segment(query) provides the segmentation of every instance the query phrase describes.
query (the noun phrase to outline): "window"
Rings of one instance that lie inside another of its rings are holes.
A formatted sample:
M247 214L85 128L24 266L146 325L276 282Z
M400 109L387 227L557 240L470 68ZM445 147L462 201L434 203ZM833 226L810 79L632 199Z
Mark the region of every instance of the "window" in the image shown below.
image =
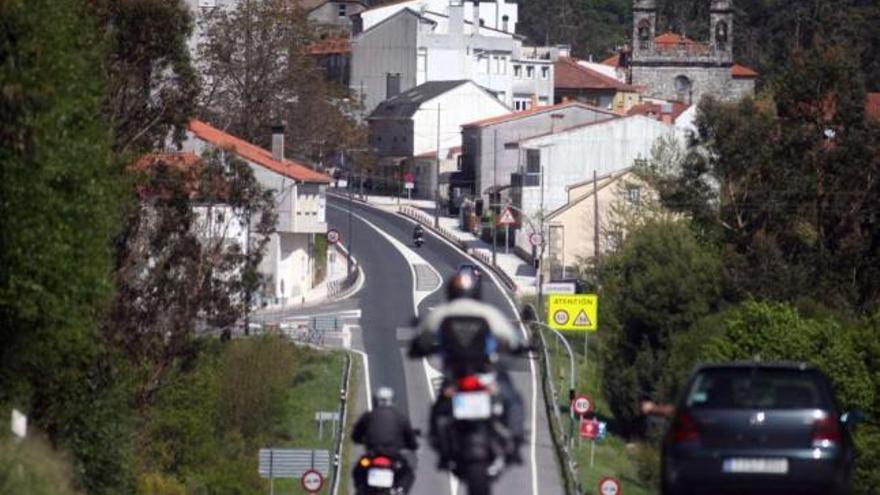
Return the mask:
M528 149L526 155L526 172L529 174L541 174L541 165L540 163L541 159L540 150L536 149Z
M480 73L485 74L490 74L490 59L487 55L478 57L478 61Z
M541 68L541 76L542 80L548 80L549 78L550 68L545 66Z
M651 25L650 21L646 19L642 19L639 23L638 28L638 33L639 47L642 49L647 49L650 47L651 29Z
M502 31L508 32L509 15L503 15L502 18Z
M506 57L501 56L503 57L499 57L500 63L500 70L499 74L504 75L508 74L507 73L507 61Z
M720 21L716 26L716 30L715 37L716 45L719 50L726 50L727 43L728 37L728 28L726 22Z
M386 73L386 99L392 98L400 93L400 74L398 73L394 74Z
M638 186L630 186L626 188L626 198L629 203L636 206L640 204L640 198L641 188Z
M549 100L548 97L544 96L538 98L538 104L541 106L546 106L549 104Z
M347 4L343 3L339 3L338 6L338 16L341 17L346 17L347 15Z
M529 109L531 105L531 101L530 98L525 97L514 97L514 109L517 111L523 111Z
M534 77L535 67L530 65L526 67L526 78L529 79L534 79Z
M513 65L513 74L516 79L521 79L522 77L522 67L523 66L517 64Z
M502 58L498 56L494 56L493 59L493 68L494 74L501 74L501 70Z

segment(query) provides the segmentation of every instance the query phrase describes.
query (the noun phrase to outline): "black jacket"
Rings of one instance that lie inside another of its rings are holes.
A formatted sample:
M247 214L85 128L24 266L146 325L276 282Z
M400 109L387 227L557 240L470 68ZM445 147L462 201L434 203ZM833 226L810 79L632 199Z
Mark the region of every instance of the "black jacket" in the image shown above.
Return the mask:
M366 445L368 449L384 455L398 455L401 449L417 450L418 446L416 435L407 417L391 406L378 406L370 412L363 414L354 426L352 437L354 442Z

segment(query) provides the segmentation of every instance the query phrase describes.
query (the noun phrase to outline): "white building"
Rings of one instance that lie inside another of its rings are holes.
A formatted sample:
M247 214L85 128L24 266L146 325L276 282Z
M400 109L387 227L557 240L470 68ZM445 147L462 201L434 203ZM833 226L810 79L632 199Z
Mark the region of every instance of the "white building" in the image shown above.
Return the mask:
M466 19L465 5L449 3L446 14L427 10L419 11L408 8L397 9L395 13L357 35L352 39L351 86L354 93L362 94L367 112L371 111L381 102L411 88L430 81L469 79L491 91L505 104L516 109L525 109L535 104L549 104L553 102L553 63L556 53L555 49L524 47L522 39L510 32L476 24Z
M390 178L402 168L416 176L416 195L424 197L432 197L436 182L436 170L414 169L412 157L439 152L444 157L450 150L461 146L461 125L471 121L493 117L510 113L510 109L493 95L472 81L459 80L455 81L434 81L422 84L381 103L368 118L372 145L378 152L385 178Z
M535 221L566 204L568 200L567 188L571 185L592 179L594 171L600 176L630 167L638 160L648 160L658 139L662 137L681 137L674 125L640 115L634 115L621 118L614 117L591 123L561 129L557 132L520 141L517 145L523 154L524 162L522 187L517 188L513 196L513 203ZM531 253L527 229L522 229L517 232L515 240L517 248Z
M355 24L359 24L359 28L356 32L365 31L403 10L408 9L418 12L424 12L428 11L450 16L450 4L462 5L466 19L474 20L474 14L478 13L478 24L487 28L509 33L515 33L518 20L518 5L504 0L487 1L443 0L409 0L395 2L370 8L355 16Z
M191 120L183 150L201 155L206 149L215 148L231 153L248 163L261 187L272 191L275 198L277 219L276 232L271 237L259 271L269 278L264 301L271 304L284 304L297 301L313 287L315 236L325 234L327 230L326 217L326 188L331 178L293 161L284 159L283 153L284 143L283 131L276 129L273 135L273 148L271 152L228 134L198 120Z

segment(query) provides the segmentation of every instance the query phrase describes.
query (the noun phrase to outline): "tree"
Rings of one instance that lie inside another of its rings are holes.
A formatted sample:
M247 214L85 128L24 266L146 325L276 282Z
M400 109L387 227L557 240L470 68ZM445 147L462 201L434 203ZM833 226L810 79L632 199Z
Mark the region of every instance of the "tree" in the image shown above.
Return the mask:
M345 89L324 81L321 70L305 52L305 48L317 38L304 12L295 7L295 3L284 0L250 0L239 2L235 10L216 9L205 16L203 24L204 40L199 46L200 70L205 76L199 111L203 118L246 140L266 146L270 144L270 129L274 124L287 123L287 149L301 156L313 156L318 149L319 159L337 154L347 148L365 148L366 132L355 124L352 118L358 106Z
M97 4L108 44L107 63L109 82L106 100L106 113L114 132L114 151L121 154L129 153L134 154L164 147L165 140L173 136L180 138L182 131L195 111L195 101L198 93L197 80L191 63L188 44L193 22L188 8L182 0L98 0Z
M720 265L717 254L701 245L683 221L653 220L632 232L621 250L605 259L599 268L600 295L603 301L600 307L604 330L601 339L603 369L612 371L603 373L603 386L611 408L624 430L633 433L638 431L638 400L644 397L653 396L658 389L661 375L669 358L670 339L677 333L685 330L701 318L717 310L721 302Z
M112 292L110 242L119 225L121 172L110 159L111 131L104 119L103 108L106 84L105 55L98 19L78 0L15 0L0 3L0 119L0 313L0 402L26 411L33 425L46 433L53 445L73 453L77 481L91 493L131 493L130 439L125 435L128 410L124 401L125 383L106 362L106 349L102 347L98 329Z
M725 246L725 274L740 299L750 296L761 299L792 300L808 295L829 301L834 306L867 312L880 301L877 266L880 253L880 226L876 221L877 193L880 186L880 126L864 114L864 91L855 68L840 49L819 47L812 51L795 56L789 69L771 85L771 91L757 100L749 99L731 105L704 100L697 122L698 132L680 172L666 176L658 175L655 182L667 207L688 214L702 232Z
M163 377L178 359L196 350L194 341L199 328L203 334L215 329L228 333L245 318L254 292L260 288L262 280L257 270L270 234L275 230L272 194L260 187L247 164L222 152L211 152L196 164L182 155L152 155L140 161L137 168L146 173L139 186L140 202L128 220L127 228L118 241L120 255L116 275L118 294L113 313L107 327L108 337L135 367L139 374L138 403L147 402L160 386Z

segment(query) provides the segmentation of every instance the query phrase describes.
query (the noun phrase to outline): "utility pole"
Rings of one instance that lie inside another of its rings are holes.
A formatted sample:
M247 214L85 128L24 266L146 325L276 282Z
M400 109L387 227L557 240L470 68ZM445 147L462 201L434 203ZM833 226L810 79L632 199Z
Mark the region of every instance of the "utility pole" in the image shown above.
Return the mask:
M597 178L597 171L593 170L593 175L594 217L594 258L597 263L599 259L599 224L600 226L599 217L598 195Z
M437 147L436 150L435 177L435 191L434 198L435 202L434 227L439 229L440 190L440 185L439 181L440 173L440 156L441 140L440 142L441 134L440 128L441 118L441 108L438 102L437 111L437 119L436 142Z
M498 131L496 127L493 136L493 185L492 192L490 196L490 206L493 212L491 229L492 237L492 262L493 266L497 266L497 213L495 213L495 203L497 202L500 210L500 196L497 192L498 187L497 176L497 157L498 153L497 144L497 137ZM497 201L492 201L494 200L497 194Z

